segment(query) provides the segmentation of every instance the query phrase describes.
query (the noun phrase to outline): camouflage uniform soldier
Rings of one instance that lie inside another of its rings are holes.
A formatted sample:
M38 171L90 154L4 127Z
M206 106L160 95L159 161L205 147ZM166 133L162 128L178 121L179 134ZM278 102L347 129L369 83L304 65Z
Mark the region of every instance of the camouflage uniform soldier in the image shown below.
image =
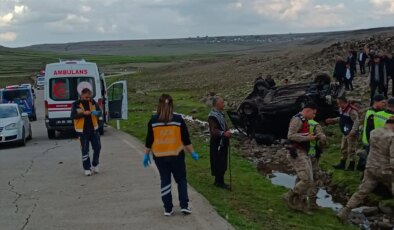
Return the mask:
M302 111L293 117L290 122L288 134L288 138L291 142L291 145L289 153L287 157L297 174L298 181L292 190L285 194L283 198L290 208L300 211L308 211L304 209L306 205L305 199L309 194L313 186L313 178L312 163L308 154L310 142L316 140L316 136L309 133L309 126L308 119L313 119L316 113L316 105L312 104L307 104Z
M340 163L332 166L336 169L346 169L346 162L348 158L350 161L347 171L355 171L356 151L356 143L359 124L359 120L358 109L349 103L349 101L344 97L339 97L337 100L340 110L340 117L336 118L332 118L326 119L326 123L329 124L339 123L340 128L343 135L341 145L341 151L342 155Z
M384 128L380 128L373 130L370 134L370 152L367 161L363 180L359 187L357 192L354 193L344 208L339 212L337 216L342 222L346 221L352 209L358 207L363 201L367 195L373 191L379 182L381 182L389 188L391 187L392 194L394 195L394 117L392 117L386 121Z

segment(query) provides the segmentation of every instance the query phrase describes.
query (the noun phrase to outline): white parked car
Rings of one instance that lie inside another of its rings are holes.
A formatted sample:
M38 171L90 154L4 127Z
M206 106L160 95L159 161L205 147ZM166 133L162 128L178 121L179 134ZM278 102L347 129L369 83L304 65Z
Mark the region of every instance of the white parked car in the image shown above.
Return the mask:
M31 125L28 116L28 114L23 112L21 108L16 104L0 104L0 143L15 142L22 146L26 145L26 140L31 139L32 135Z

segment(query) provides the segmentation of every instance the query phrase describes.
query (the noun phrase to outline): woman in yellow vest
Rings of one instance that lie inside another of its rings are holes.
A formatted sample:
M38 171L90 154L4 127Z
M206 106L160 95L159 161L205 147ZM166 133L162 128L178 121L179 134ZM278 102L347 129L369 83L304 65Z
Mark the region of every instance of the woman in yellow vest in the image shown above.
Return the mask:
M175 114L173 112L173 100L170 95L164 94L160 97L156 115L152 116L148 124L148 130L146 140L146 148L143 163L144 167L148 167L150 163L150 152L153 152L153 158L159 171L161 180L161 195L164 206L164 216L171 216L173 213L173 207L171 189L171 176L173 176L178 186L178 192L181 210L184 215L191 214L191 210L188 205L189 200L188 198L186 174L185 157L184 149L186 149L191 155L193 159L198 160L199 156L194 150L191 143L187 127L181 115Z

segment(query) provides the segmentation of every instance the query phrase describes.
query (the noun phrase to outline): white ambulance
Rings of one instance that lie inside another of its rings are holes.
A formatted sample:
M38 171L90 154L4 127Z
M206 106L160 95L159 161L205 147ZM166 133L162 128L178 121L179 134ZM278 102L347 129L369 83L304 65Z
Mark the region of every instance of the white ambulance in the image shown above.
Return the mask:
M110 118L115 119L127 119L128 115L127 100L127 88L126 81L119 81L112 84L107 88L105 82L104 75L99 73L96 63L88 62L84 60L61 60L57 63L46 64L45 74L45 85L44 89L45 111L45 123L47 128L48 138L52 139L56 137L56 131L61 131L74 130L73 121L70 117L72 103L79 98L79 92L86 87L92 90L93 97L102 110L103 115L100 119L100 134L104 134L104 125Z

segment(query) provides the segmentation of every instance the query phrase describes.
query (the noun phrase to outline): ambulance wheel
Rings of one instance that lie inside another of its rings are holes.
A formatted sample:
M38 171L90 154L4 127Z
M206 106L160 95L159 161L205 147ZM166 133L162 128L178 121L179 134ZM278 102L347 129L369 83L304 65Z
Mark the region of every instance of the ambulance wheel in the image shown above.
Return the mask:
M56 136L56 130L47 130L48 138L50 139L54 139Z

